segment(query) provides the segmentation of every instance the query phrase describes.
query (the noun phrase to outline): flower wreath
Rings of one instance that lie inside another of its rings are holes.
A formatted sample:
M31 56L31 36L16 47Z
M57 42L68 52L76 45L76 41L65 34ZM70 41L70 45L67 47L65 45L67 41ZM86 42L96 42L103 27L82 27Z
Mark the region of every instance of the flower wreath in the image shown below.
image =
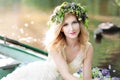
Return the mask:
M56 23L57 24L62 23L62 22L64 18L65 13L70 13L75 14L78 18L79 21L82 21L86 28L88 25L88 18L86 14L86 10L84 6L80 6L82 5L79 3L72 3L64 2L59 6L57 7L53 13L52 17L51 15L50 22L52 23Z

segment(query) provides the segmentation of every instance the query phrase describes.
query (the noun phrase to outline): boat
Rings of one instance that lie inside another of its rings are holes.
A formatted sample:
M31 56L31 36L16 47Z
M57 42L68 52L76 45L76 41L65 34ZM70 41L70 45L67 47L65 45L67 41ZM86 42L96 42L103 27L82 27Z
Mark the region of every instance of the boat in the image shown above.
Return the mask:
M28 64L28 63L40 60L46 60L48 55L48 53L42 50L31 46L20 42L3 36L0 36L0 79L13 71L17 68L24 65Z

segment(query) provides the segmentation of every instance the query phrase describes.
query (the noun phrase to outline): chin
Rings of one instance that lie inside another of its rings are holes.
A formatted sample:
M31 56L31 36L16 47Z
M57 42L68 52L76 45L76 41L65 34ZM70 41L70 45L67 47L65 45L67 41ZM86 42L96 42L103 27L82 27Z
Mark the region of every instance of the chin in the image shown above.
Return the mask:
M78 36L71 36L68 38L74 39L78 38Z

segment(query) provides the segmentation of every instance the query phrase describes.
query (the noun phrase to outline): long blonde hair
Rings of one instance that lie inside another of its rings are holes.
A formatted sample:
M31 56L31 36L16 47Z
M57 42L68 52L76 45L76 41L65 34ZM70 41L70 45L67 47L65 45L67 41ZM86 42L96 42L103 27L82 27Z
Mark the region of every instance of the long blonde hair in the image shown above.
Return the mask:
M46 35L45 42L46 50L47 48L48 52L53 52L54 51L58 53L61 53L61 49L62 51L64 47L65 49L66 44L66 40L64 39L66 39L64 34L65 33L61 32L62 26L62 24L57 24L53 23L48 31ZM88 43L89 37L88 33L83 24L81 20L80 22L80 32L78 36L79 44L81 46L82 50L85 50L86 45L87 41Z

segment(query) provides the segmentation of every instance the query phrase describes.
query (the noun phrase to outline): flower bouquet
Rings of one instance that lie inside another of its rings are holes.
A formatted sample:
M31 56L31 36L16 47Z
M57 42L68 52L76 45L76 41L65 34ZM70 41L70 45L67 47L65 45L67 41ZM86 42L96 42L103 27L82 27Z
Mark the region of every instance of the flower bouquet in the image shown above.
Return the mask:
M94 68L92 68L92 79L95 80L120 80L120 78L116 77L111 77L110 74L110 70L96 67ZM77 77L82 78L83 76L82 70L80 69L79 71L73 74L73 75Z

